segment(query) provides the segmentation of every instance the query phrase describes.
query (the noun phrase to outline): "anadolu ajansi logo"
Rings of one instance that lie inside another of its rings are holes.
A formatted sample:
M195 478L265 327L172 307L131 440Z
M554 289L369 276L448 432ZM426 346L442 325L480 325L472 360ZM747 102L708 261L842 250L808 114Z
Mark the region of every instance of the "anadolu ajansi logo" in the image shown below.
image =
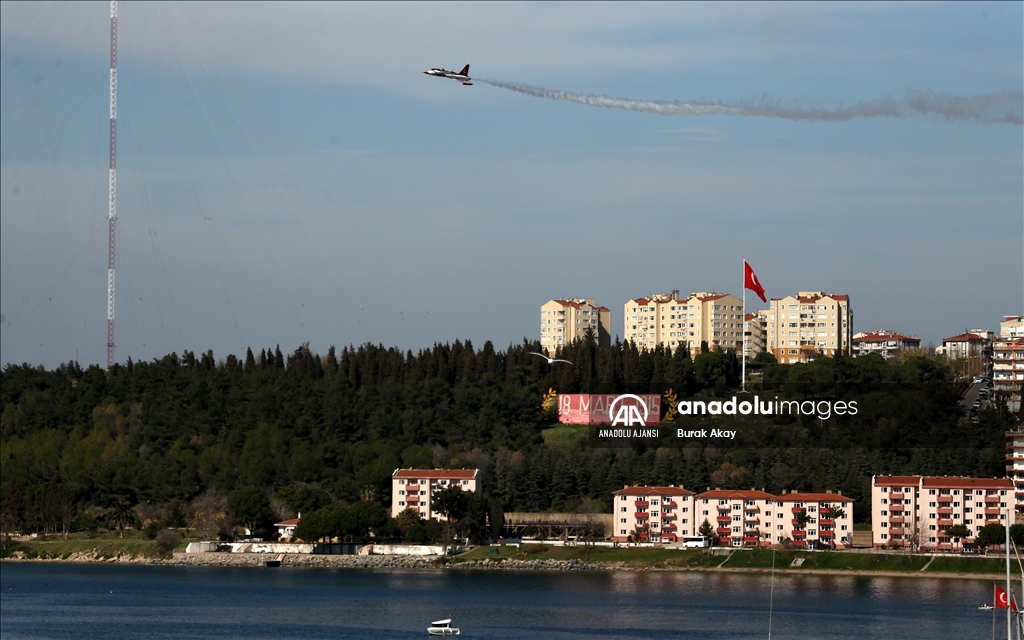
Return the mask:
M616 426L620 425L628 427L635 426L646 426L646 422L649 416L649 410L645 401L637 395L631 394L624 394L615 398L610 404L608 414L613 416L611 426ZM625 402L630 399L634 402Z

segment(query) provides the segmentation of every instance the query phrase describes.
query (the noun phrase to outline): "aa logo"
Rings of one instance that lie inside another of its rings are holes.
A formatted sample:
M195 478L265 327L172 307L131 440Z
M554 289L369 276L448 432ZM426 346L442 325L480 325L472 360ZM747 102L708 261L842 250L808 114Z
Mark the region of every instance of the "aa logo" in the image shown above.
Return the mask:
M615 426L621 425L627 427L636 426L646 426L646 421L649 415L649 410L643 399L636 395L630 394L625 394L617 397L613 400L609 407L609 415L614 416L610 425Z

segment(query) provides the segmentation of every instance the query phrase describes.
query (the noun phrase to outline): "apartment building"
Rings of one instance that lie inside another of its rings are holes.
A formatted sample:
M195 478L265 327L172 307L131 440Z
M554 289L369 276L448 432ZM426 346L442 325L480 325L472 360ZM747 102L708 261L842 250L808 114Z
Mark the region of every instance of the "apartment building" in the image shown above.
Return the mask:
M993 391L997 394L1005 394L1007 406L1011 412L1019 412L1021 408L1022 392L1024 388L1024 337L1016 338L998 338L992 342L992 366L991 377L993 384Z
M1014 486L1014 507L1015 521L1024 521L1024 426L1005 432L1006 441L1006 476Z
M960 549L973 542L973 536L961 539L954 538L946 533L951 526L964 525L975 535L987 524L1007 524L1006 516L1013 500L1014 486L1010 479L914 476L873 476L872 481L872 540L874 548L891 547L925 551L938 551Z
M780 363L794 363L811 361L819 354L830 356L850 352L853 335L853 314L849 296L844 294L828 294L818 291L803 291L794 296L771 299L766 326L766 337L767 347Z
M979 329L974 329L952 336L943 339L941 351L936 350L954 364L954 373L966 378L978 376L990 377L992 373L993 344L994 334L990 331Z
M1024 338L1024 316L1004 316L1004 320L1000 322L1000 328L999 337L1005 339Z
M792 492L781 496L776 503L776 529L773 533L777 544L788 538L794 545L809 548L827 547L837 549L851 548L853 543L853 500L840 494L828 491L824 493Z
M920 349L921 340L915 336L909 336L886 330L876 330L854 334L852 341L852 355L855 357L876 353L887 359L897 358L900 352L910 349Z
M706 519L715 528L716 544L731 546L767 546L773 544L773 533L780 516L780 506L777 496L759 490L725 490L718 489L707 491L697 495L695 500L696 514L696 527L698 531Z
M746 314L744 318L744 332L746 339L746 344L744 348L744 356L748 361L754 358L758 354L766 350L766 343L768 310L761 310L757 312Z
M446 518L432 510L431 504L434 493L452 487L457 487L465 491L476 493L480 492L479 469L464 470L460 469L395 469L392 475L392 499L391 516L395 517L408 508L418 511L422 518L442 520Z
M596 304L593 298L566 299L550 300L540 307L540 338L542 350L551 355L561 348L584 336L588 330L593 331L600 348L610 346L611 314L608 308Z
M637 541L641 542L670 543L680 542L683 537L697 535L693 517L693 492L671 485L667 487L627 486L613 494L613 540L617 542Z
M624 306L624 340L633 342L641 349L652 349L660 344L674 351L679 345L689 349L692 356L699 354L702 342L706 342L710 349L742 349L743 333L743 313L742 300L732 295L709 292L695 292L685 299L680 299L679 291L675 290L669 294L660 294L628 300Z

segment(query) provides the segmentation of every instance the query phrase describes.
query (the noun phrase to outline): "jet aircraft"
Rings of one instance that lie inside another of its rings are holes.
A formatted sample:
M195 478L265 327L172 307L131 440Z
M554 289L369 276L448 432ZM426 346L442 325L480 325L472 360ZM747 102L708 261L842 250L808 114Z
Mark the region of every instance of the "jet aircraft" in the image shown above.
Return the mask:
M456 72L441 68L432 68L424 72L424 74L434 76L448 78L462 82L463 85L470 86L472 85L471 79L468 74L470 66L467 64L460 72Z

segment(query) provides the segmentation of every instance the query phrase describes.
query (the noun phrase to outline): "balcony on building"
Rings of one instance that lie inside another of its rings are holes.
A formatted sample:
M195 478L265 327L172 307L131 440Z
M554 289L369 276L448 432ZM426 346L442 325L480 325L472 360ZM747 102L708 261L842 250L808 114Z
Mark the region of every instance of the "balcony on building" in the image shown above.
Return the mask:
M640 508L647 508L649 505L649 501L640 499L639 499L635 501L635 507Z
M793 507L791 512L795 515L801 513L803 513L807 510L803 507Z
M669 500L671 501L665 502L663 504L664 509L674 509L678 507L677 503L673 500Z
M643 520L649 519L649 514L650 513L646 512L639 511L634 513L634 517L638 520L645 519Z

